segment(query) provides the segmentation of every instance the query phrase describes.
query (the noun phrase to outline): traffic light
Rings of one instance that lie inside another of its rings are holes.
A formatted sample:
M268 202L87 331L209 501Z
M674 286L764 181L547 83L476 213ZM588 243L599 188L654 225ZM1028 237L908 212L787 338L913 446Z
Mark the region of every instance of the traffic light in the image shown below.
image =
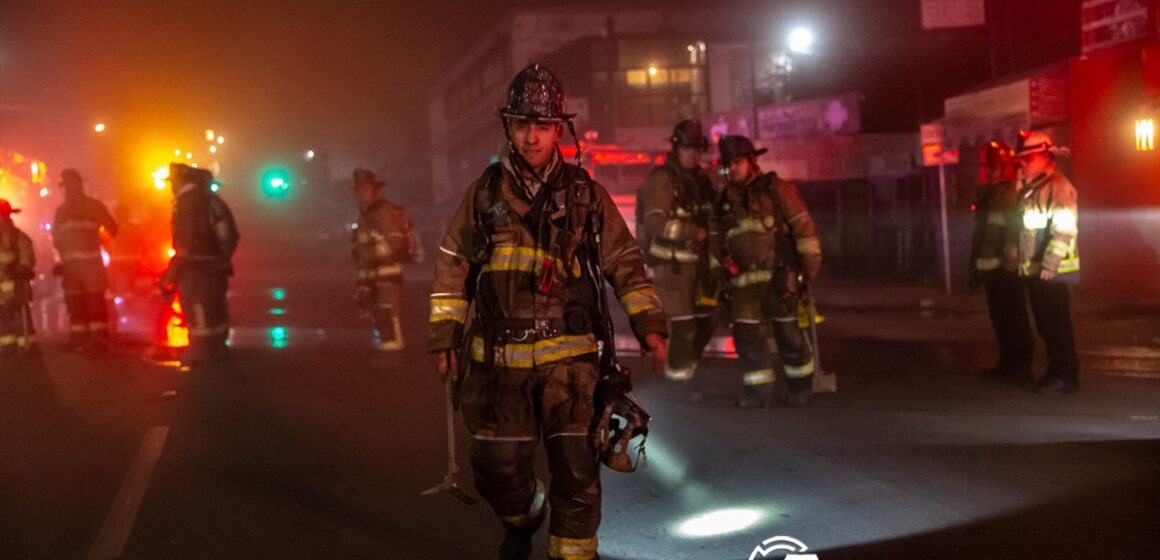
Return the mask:
M265 172L262 177L262 188L265 194L270 197L277 198L285 197L289 192L291 181L290 175L284 170L280 169L270 169Z

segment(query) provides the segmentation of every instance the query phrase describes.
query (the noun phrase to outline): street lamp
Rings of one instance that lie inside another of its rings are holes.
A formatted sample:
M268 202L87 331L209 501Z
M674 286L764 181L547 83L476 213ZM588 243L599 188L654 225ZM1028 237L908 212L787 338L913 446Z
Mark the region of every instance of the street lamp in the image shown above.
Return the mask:
M94 125L93 130L98 133L102 133L107 129L106 124L102 122L99 122Z
M813 31L805 27L795 27L789 34L788 39L788 43L790 51L796 54L812 54L815 38Z

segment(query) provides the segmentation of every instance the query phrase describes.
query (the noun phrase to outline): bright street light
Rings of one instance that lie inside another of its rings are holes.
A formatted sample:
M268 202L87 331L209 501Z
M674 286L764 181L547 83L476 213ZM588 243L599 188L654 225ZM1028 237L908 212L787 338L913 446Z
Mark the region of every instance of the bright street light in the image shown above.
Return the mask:
M98 123L94 126L94 131L98 133L104 132L106 129L106 124L102 122Z
M224 140L225 142L224 136L217 136L216 140L217 144L224 144Z
M209 151L212 153L216 153L217 149L217 146L213 145L212 144L209 148Z
M805 27L797 27L790 32L788 39L790 51L799 54L811 54L815 41L815 37L812 31Z
M211 129L207 129L205 132L206 139L209 141L213 141L214 140L216 136L215 132Z

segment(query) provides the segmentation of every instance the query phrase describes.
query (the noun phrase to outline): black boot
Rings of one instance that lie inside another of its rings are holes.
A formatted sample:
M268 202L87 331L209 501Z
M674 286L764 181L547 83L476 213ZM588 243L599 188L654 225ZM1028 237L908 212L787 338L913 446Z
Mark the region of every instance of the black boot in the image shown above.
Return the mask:
M766 383L761 385L751 386L746 386L737 401L737 406L742 409L767 408L771 405L774 383Z

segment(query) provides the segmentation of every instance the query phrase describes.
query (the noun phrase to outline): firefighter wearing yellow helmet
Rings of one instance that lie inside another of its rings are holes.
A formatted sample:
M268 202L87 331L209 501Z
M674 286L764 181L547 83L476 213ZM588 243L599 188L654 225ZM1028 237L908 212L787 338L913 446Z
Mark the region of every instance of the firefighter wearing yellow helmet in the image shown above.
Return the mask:
M1076 353L1070 307L1070 285L1078 283L1080 264L1077 248L1078 225L1077 190L1057 169L1054 160L1056 154L1066 153L1066 149L1054 145L1050 136L1042 132L1021 132L1015 153L1022 163L1022 183L1019 206L1021 226L1018 249L1019 274L1027 281L1028 295L1037 328L1045 343L1048 361L1047 373L1036 382L1035 389L1040 393L1065 394L1078 390L1079 365Z

